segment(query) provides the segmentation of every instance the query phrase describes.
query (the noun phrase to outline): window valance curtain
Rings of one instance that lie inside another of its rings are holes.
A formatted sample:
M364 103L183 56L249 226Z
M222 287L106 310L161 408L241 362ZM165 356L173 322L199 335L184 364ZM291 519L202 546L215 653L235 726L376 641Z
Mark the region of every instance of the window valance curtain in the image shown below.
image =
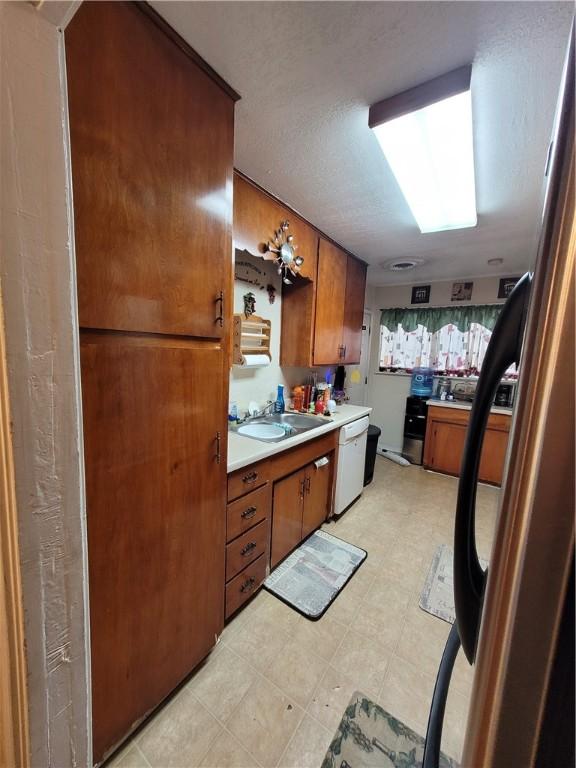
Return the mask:
M409 370L418 366L432 367L435 371L476 374L480 371L489 341L502 305L471 305L462 307L382 309L380 341L380 369L391 368ZM516 368L512 367L508 372L512 374Z
M489 330L493 330L502 305L469 305L458 307L402 308L382 309L381 324L393 332L400 324L405 332L409 333L422 326L430 333L435 333L447 325L454 325L462 332L468 331L473 323L480 325Z

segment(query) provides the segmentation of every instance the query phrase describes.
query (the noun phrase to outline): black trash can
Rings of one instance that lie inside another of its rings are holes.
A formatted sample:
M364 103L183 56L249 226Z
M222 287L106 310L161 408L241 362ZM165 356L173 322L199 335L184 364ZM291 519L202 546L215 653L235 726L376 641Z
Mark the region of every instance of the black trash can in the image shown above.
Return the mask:
M364 477L364 486L368 485L373 479L378 440L382 430L378 427L370 424L368 428L366 451Z

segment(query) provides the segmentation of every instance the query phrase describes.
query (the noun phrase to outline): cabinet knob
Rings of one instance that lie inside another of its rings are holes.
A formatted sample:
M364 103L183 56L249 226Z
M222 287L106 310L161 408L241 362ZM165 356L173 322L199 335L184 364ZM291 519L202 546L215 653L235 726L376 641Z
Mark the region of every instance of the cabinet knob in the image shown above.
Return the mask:
M250 542L244 546L240 552L241 556L245 556L251 553L256 547L256 542Z
M255 515L257 510L256 506L251 506L245 510L241 513L241 517L244 519L249 519Z
M258 472L254 471L249 472L251 473L246 474L243 478L243 482L248 483L250 484L255 482L257 480L258 476Z
M243 593L247 591L250 591L254 586L256 582L255 577L251 577L245 581L240 588L240 591Z

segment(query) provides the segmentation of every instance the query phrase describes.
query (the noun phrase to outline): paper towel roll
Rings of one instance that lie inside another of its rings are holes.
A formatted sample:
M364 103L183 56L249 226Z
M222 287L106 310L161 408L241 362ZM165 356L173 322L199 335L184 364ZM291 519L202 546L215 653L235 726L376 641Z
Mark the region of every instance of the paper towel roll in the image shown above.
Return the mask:
M243 360L242 367L247 368L260 367L270 365L270 359L268 355L264 354L248 354L243 356Z

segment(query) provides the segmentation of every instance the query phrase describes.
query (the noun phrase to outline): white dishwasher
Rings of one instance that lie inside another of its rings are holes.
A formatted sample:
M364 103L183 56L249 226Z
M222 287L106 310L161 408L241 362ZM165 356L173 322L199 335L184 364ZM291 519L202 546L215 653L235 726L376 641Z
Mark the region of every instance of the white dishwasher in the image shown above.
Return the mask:
M353 501L361 495L363 488L367 435L369 423L369 418L365 416L346 425L340 429L338 455L335 501L335 514L337 515L344 511Z

